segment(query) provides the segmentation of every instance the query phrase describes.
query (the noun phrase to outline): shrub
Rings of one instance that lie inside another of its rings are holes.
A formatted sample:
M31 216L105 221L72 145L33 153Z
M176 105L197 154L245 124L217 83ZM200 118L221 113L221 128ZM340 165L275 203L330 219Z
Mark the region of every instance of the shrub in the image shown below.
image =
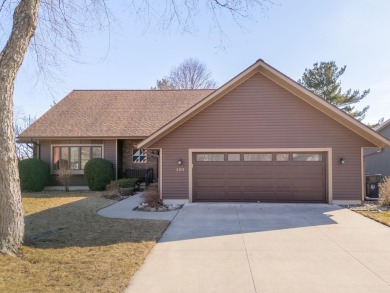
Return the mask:
M49 178L50 174L50 170L48 164L41 160L33 158L34 159L27 159L19 161L19 167L20 185L22 191L34 191L32 192L42 191L48 183Z
M142 194L142 198L143 198L145 203L147 203L150 207L155 208L157 208L163 206L163 203L157 191L155 190L147 190Z
M137 178L123 178L125 179L114 180L109 183L106 187L106 190L111 192L108 194L111 196L116 195L120 195L121 193L120 187L121 188L128 188L135 187L135 186L139 181L139 179ZM127 194L121 194L124 195L130 195L133 193L129 193Z
M112 183L116 185L121 188L128 188L133 187L135 186L138 181L139 183L139 178L123 178L125 179L120 179L112 181L111 181L110 185Z
M379 184L379 203L383 206L390 206L390 177L385 177L382 183Z
M84 170L84 174L86 179L88 183L88 187L93 191L99 191L104 190L106 186L114 177L114 169L112 163L106 160L99 158L95 158L88 161L85 166Z

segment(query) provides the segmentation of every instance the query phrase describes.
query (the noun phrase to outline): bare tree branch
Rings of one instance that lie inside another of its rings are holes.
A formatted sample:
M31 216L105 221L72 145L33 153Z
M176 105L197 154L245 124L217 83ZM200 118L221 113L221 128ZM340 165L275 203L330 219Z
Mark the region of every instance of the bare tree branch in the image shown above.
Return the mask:
M217 85L215 81L212 77L211 71L207 68L206 64L202 63L198 60L193 58L190 58L185 60L178 66L172 69L169 75L161 80L157 81L156 87L152 87L152 89L168 90L169 89L211 89L216 88Z

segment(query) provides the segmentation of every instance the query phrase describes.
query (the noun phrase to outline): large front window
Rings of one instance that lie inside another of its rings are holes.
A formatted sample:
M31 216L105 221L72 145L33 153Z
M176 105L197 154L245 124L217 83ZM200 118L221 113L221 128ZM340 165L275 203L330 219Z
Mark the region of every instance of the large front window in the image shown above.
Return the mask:
M92 158L102 158L102 146L54 146L52 154L53 154L53 169L56 170L60 169L60 166L63 166L68 169L75 170L83 170L87 162Z

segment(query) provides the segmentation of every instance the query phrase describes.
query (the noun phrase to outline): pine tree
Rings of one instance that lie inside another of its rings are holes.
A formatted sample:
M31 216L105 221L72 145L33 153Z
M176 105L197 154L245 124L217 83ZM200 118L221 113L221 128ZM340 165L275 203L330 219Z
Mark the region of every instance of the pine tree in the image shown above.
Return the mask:
M359 102L368 95L370 91L369 89L365 90L361 93L357 90L348 89L346 92L342 92L341 83L339 79L344 73L346 69L346 65L339 69L334 61L326 62L315 63L312 69L305 69L302 79L298 80L299 83L308 89L353 117L360 121L364 119L366 113L370 106L365 107L361 110L356 110L354 104Z

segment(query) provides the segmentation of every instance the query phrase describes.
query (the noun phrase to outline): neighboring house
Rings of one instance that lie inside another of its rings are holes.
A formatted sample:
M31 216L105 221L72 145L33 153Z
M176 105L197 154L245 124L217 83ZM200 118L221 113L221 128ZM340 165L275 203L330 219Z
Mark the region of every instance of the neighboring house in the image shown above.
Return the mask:
M378 153L375 152L380 151L375 149L371 150L366 150L365 153L367 156L365 159L365 166L366 174L380 174L384 176L390 176L390 149L387 148ZM380 125L375 129L377 133L387 138L390 138L390 119ZM374 154L376 155L369 155Z
M51 165L51 173L55 174L60 159L69 160L73 174L73 185L85 185L82 168L90 157L102 157L114 163L117 178L122 177L126 169L153 167L157 169L161 198L166 199L181 199L189 201L237 201L322 202L332 203L361 201L365 194L363 159L364 148L389 147L390 141L325 101L261 60L257 62L216 90L132 91L74 91L52 108L19 136L21 140L35 141L39 146L39 157Z

